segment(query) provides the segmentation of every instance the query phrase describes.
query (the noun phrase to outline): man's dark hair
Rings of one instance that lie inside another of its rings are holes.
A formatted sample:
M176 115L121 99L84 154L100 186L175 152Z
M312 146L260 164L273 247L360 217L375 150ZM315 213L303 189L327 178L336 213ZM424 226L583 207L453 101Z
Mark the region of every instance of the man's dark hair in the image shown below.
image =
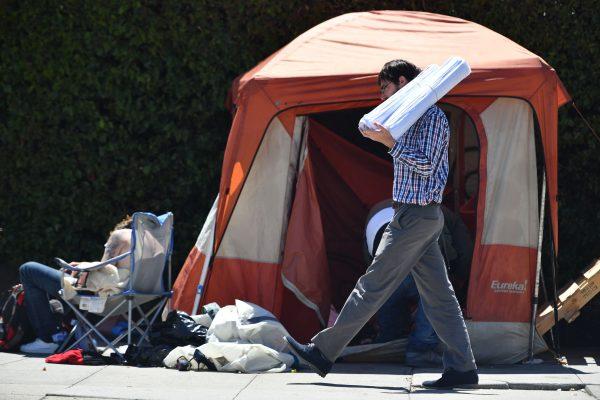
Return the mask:
M405 60L399 59L387 62L382 68L379 74L378 79L378 84L381 84L382 81L387 81L396 84L398 84L401 76L404 76L407 80L409 82L417 76L421 71L417 66Z

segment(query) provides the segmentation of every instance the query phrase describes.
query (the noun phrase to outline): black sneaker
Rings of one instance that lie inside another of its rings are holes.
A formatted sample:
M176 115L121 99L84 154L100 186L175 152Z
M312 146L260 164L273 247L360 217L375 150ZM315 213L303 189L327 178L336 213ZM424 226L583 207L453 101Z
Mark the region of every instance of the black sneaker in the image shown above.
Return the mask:
M475 385L477 385L478 381L478 376L477 371L473 370L462 372L456 371L452 369L449 369L443 373L441 378L435 381L424 381L422 385L424 388L439 389L445 389Z
M288 343L293 353L310 366L313 371L323 377L331 370L333 363L326 358L313 342L306 345L300 344L290 336L284 336L284 340Z

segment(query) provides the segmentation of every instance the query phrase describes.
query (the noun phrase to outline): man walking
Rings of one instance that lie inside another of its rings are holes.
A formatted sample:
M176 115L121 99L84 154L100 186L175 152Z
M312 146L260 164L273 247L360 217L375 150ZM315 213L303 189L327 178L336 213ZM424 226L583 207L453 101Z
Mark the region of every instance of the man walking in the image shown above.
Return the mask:
M284 337L295 354L305 361L315 372L324 377L344 348L385 302L409 273L413 276L423 303L425 314L444 345L443 361L444 371L440 379L423 383L424 387L439 388L448 388L477 383L478 377L466 326L457 300L448 276L437 240L443 227L443 216L440 206L448 172L448 157L449 125L446 117L440 108L434 105L399 139L395 140L386 128L377 123L378 130L362 131L363 136L386 145L393 159L394 171L393 195L395 215L385 230L372 263L353 289L333 326L323 330L313 337L309 344L302 345L289 336ZM394 60L385 64L379 74L381 99L385 100L417 76L420 71L413 63L402 60Z

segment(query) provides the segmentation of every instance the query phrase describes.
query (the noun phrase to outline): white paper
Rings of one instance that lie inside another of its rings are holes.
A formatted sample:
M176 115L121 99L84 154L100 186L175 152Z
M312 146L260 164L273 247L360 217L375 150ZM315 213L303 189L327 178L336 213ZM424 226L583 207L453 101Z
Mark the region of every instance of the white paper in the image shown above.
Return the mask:
M79 309L81 310L85 310L85 311L89 310L89 306L90 302L89 301L89 297L81 297L79 303Z
M79 308L82 310L86 310L92 313L99 313L103 312L105 307L107 297L95 297L81 296L79 304Z

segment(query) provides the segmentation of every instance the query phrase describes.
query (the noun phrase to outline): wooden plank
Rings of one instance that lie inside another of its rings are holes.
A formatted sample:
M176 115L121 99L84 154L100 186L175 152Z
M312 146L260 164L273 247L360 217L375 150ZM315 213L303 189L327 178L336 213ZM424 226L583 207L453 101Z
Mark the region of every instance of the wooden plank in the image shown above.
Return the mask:
M600 292L600 260L597 260L595 264L589 269L575 282L565 287L559 294L558 313L558 320L563 319L570 323L580 315L579 310ZM554 324L554 311L551 303L541 306L542 311L538 313L536 320L536 327L539 334L542 335L551 329Z

